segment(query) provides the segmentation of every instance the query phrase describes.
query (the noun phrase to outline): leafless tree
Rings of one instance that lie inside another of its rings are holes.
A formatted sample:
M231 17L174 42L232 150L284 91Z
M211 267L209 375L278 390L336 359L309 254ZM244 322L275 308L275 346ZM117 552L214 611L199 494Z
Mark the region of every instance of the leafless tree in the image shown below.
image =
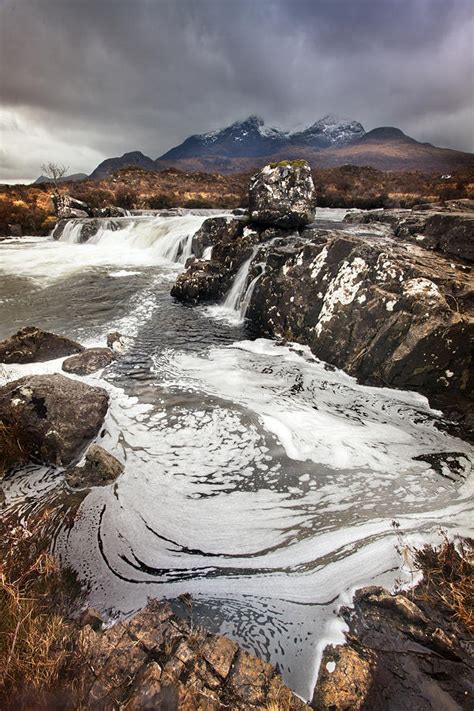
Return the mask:
M59 163L49 162L50 163L43 164L41 168L42 172L54 185L57 193L59 180L64 177L68 170L68 166Z

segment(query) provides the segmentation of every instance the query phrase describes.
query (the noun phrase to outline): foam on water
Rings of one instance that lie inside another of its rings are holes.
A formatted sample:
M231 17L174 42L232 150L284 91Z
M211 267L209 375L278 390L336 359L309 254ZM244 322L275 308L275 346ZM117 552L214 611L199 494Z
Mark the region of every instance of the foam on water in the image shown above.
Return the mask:
M342 641L343 624L335 616L338 606L349 602L354 588L373 583L392 586L396 577L408 584L414 576L395 548L398 542L418 544L435 539L440 525L450 533L468 534L472 515L472 450L466 443L447 434L425 398L414 393L367 387L313 357L304 346L282 346L264 339L240 341L229 347L203 345L201 322L215 323L170 300L166 280L175 275L178 267L164 264L162 244L159 267L130 300L127 315L106 326L134 336L137 352L126 353L111 369L78 379L107 388L111 402L99 443L125 463L125 472L111 487L95 488L85 495L72 524L59 505L54 547L61 559L75 567L88 590L88 603L112 615L131 613L145 604L149 596L173 598L186 591L194 597L193 620L236 638L243 646L278 664L285 679L303 698L310 698L324 644ZM1 245L1 256L15 252L15 269L37 279L51 268L56 280L68 276L76 255L82 269L98 264L97 251L115 267L99 283L110 289L135 278L131 267L149 265L155 242L139 231L128 234L115 255L112 235L105 230L96 244L56 243ZM8 505L18 504L21 517L47 497L50 504L61 495L63 476L57 469L30 466L4 483ZM0 382L31 373L61 371L60 360L1 368ZM240 307L250 286L247 272L235 305ZM191 227L173 228L178 240ZM106 330L99 340L83 340L88 345L102 345ZM130 254L140 253L142 261L132 262ZM229 327L220 322L214 331L223 332ZM82 286L74 298L85 298ZM199 325L192 331L191 316ZM184 330L186 337L171 338Z

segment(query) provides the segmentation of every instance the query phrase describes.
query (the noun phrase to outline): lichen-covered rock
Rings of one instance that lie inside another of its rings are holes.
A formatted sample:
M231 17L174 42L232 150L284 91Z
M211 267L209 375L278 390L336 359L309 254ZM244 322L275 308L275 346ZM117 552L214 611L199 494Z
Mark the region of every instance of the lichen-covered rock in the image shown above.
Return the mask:
M356 650L348 646L328 647L325 652L311 706L319 711L358 711L363 708L373 679L374 658L369 653L364 657Z
M116 357L112 350L108 348L98 348L85 349L83 352L65 359L62 365L62 369L66 372L81 375L85 375L90 374L110 364Z
M414 389L436 399L439 394L449 394L452 400L472 392L472 340L473 336L472 291L469 275L462 266L440 256L415 247L409 248L387 239L355 236L339 231L328 232L310 229L301 234L308 239L291 242L283 249L273 245L263 255L264 247L255 259L266 259L265 272L255 286L247 314L261 333L307 344L317 356L372 384Z
M94 486L101 486L111 484L124 470L124 466L121 462L108 452L98 445L92 444L89 448L85 456L85 461L83 465L77 466L66 472L65 477L67 484L73 488L78 488Z
M314 219L315 199L315 191L309 164L305 161L282 162L268 165L252 177L249 189L249 208L250 218L253 222L285 228L297 228L308 224Z
M193 237L192 242L192 253L198 258L203 258L205 254L206 249L213 248L216 244L221 242L230 243L238 239L242 235L246 220L241 218L221 216L223 217L212 217L205 220L200 228Z
M108 394L104 389L92 386L59 374L27 376L3 386L0 390L0 419L8 428L13 427L21 450L34 460L56 465L67 465L79 456L87 443L98 434L108 407Z
M15 334L0 343L0 362L9 364L16 363L42 362L66 356L84 351L84 347L78 343L68 338L44 331L31 325L23 328Z
M91 207L86 203L76 199L69 195L64 193L54 193L51 197L57 217L60 219L75 217L88 217L91 213Z

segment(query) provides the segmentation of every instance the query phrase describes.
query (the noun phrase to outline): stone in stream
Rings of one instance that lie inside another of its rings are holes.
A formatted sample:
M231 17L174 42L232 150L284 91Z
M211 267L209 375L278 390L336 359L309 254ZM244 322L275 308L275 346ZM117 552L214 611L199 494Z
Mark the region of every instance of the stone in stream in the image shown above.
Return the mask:
M53 193L51 197L56 214L59 219L79 217L88 217L91 213L91 207L86 203L76 199L69 195L64 193Z
M296 160L269 164L251 178L249 190L249 212L251 221L284 228L297 228L308 224L314 220L315 200L315 189L309 164L303 160Z
M21 363L42 362L66 356L84 351L84 347L71 339L48 332L33 326L27 326L8 338L0 342L0 363L12 364Z
M111 484L124 470L124 465L112 455L100 446L96 444L92 444L89 448L85 456L85 463L66 472L65 477L67 484L73 488L78 488L94 486L101 486Z
M78 355L74 355L64 360L61 368L66 372L81 375L87 375L105 367L113 361L116 357L112 349L99 347L87 349Z
M80 455L86 444L98 434L108 408L108 394L103 388L95 387L59 374L27 376L7 384L0 389L0 420L8 432L12 434L24 458L55 465L67 465Z
M124 335L117 331L107 333L106 342L108 348L117 353L123 353L128 348L131 343L131 338Z

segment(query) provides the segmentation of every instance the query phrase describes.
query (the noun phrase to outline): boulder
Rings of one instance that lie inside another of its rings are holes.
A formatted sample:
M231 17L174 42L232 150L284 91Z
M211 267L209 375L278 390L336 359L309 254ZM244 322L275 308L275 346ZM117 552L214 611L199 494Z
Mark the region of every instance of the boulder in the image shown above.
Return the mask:
M81 466L77 466L67 472L65 476L66 482L73 488L78 488L107 485L114 481L123 471L124 467L122 463L112 455L98 445L92 444L89 448L85 456L85 463Z
M104 218L110 218L125 217L130 215L129 211L123 208L116 206L110 205L103 208L93 208L91 212L93 217Z
M113 361L116 357L112 350L108 348L92 348L84 350L82 353L70 357L65 360L62 365L62 369L66 372L81 375L87 375L105 367Z
M16 363L42 362L66 356L84 351L84 347L71 339L48 332L29 325L10 337L0 342L0 362L9 364Z
M471 280L463 266L441 256L412 246L410 250L394 241L345 234L341 231L310 230L301 233L301 239L291 241L284 247L273 245L261 248L255 259L266 261L265 272L256 284L250 300L247 315L261 335L280 337L308 345L315 355L370 384L417 390L431 398L436 405L438 396L449 396L452 403L469 396L473 389L472 342L474 335Z
M59 219L75 217L86 217L92 215L92 209L87 203L80 201L65 193L54 193L51 197L56 214Z
M310 166L305 160L291 161L284 161L279 163L267 165L251 179L249 190L249 206L250 220L257 223L268 224L283 228L297 228L308 224L314 220L315 200L315 191Z
M87 443L98 434L108 408L108 394L104 389L88 385L59 374L27 376L3 386L0 390L0 419L7 429L12 428L21 451L29 458L49 464L65 465L70 463L79 456Z
M171 295L181 301L186 303L195 304L205 301L214 301L222 298L229 287L230 283L230 274L224 269L220 263L213 260L193 260L189 265L186 271L180 274L177 279L171 290Z
M227 244L237 240L242 234L246 221L241 218L221 216L223 217L212 217L205 220L200 228L193 237L192 242L192 253L198 258L202 258L206 249L210 247L214 247L217 243L225 242Z
M77 218L72 218L62 219L58 221L52 233L53 239L58 240L63 236L64 230L67 224L72 221L75 222L73 226L79 224L81 226L77 240L78 243L85 243L98 232L103 225L102 221L98 218L92 218L85 216L87 217L79 219ZM109 229L114 229L114 225L109 225Z

